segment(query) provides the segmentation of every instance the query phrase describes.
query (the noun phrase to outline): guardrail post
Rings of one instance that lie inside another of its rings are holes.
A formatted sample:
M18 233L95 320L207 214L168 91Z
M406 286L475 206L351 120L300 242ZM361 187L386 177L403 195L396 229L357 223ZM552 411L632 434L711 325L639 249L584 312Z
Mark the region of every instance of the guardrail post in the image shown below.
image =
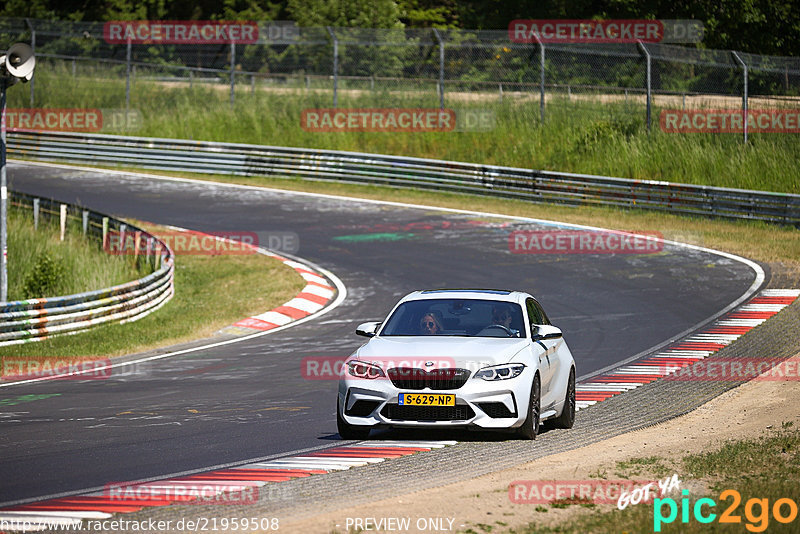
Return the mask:
M147 241L146 252L146 262L148 266L149 266L154 263L153 259L150 258L153 254L153 242L154 238L152 237L148 237Z
M141 232L137 231L134 234L134 264L136 264L138 259L140 246L141 246Z
M641 41L637 41L638 46L643 53L646 59L646 123L648 132L650 132L651 126L651 55L645 46Z
M230 65L230 106L232 110L234 108L235 96L235 43L232 39L230 46L230 54L231 58Z
M40 199L38 198L34 198L33 201L33 205L34 227L34 231L38 230L39 219L40 203Z
M440 104L440 109L444 110L444 71L445 55L444 42L438 29L433 28L434 35L439 45L439 74L438 89Z
M744 62L736 51L732 51L732 54L735 59L743 68L743 93L742 102L743 124L743 140L745 144L748 142L748 65Z
M333 42L333 107L338 108L338 39L330 26L326 27Z
M60 240L64 242L65 236L67 216L67 204L60 204Z
M131 65L131 52L132 50L131 39L129 36L127 40L126 61L126 89L125 102L126 116L130 106L130 87Z
M161 265L162 257L162 247L160 242L156 242L155 253L155 262L154 269L156 270L160 269Z
M83 210L82 213L82 232L84 236L86 236L88 232L88 227L89 211L87 210Z
M126 237L127 237L125 233L127 228L127 224L121 224L119 227L119 233L120 253L124 254L127 247Z
M109 218L104 216L102 219L102 246L103 250L107 250L108 243L107 238L108 240Z

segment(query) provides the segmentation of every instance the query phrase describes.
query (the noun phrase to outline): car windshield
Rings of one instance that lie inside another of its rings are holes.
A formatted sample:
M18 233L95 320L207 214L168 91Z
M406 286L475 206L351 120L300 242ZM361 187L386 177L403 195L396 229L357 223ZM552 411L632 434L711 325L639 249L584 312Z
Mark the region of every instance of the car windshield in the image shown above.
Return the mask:
M511 302L477 299L432 299L407 301L401 304L387 320L380 334L382 336L419 336L426 335L482 337L524 337L524 332L522 308L517 304Z

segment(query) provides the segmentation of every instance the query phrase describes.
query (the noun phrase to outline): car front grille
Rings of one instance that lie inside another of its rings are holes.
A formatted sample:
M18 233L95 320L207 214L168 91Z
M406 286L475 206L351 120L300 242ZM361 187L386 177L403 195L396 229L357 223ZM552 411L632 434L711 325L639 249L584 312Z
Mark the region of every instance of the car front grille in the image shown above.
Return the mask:
M388 375L394 386L400 389L421 390L427 388L434 390L453 390L462 387L470 377L470 371L467 369L453 368L435 369L428 371L419 368L397 367L388 370Z
M443 406L409 406L394 404L387 404L380 413L389 420L416 421L453 421L468 420L474 417L475 413L469 405Z

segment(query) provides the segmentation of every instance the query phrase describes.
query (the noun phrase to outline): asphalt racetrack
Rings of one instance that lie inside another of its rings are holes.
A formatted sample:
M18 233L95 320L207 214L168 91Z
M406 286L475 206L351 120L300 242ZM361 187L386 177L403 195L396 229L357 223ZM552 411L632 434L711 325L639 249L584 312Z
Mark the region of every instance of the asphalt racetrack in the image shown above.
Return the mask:
M554 324L562 328L577 363L578 376L586 376L657 345L709 319L749 290L757 275L748 265L713 253L669 245L658 254L511 254L508 237L511 231L553 228L532 222L302 194L183 181L166 181L126 175L14 163L9 164L10 189L80 204L105 213L209 232L234 231L256 232L266 245L270 236L296 234L299 248L291 252L336 274L347 288L347 299L330 313L292 328L250 340L141 364L134 373L113 375L106 380L44 382L0 388L0 398L55 394L51 397L3 408L0 412L0 504L101 486L112 481L134 480L337 444L334 380L304 380L300 360L309 356L346 356L362 342L353 332L359 322L382 319L399 297L415 289L445 287L481 287L519 289L536 294ZM168 322L169 306L158 313Z

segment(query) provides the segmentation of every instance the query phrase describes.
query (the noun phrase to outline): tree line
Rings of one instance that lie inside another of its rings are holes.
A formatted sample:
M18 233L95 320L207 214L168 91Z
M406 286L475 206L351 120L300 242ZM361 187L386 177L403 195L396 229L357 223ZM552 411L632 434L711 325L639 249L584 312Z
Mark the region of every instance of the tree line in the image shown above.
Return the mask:
M0 17L23 17L57 20L88 21L131 20L292 20L303 26L346 26L376 28L416 28L505 29L513 19L693 19L703 21L706 35L698 47L716 49L730 49L759 54L800 56L800 0L616 0L296 0L7 0L0 10Z

